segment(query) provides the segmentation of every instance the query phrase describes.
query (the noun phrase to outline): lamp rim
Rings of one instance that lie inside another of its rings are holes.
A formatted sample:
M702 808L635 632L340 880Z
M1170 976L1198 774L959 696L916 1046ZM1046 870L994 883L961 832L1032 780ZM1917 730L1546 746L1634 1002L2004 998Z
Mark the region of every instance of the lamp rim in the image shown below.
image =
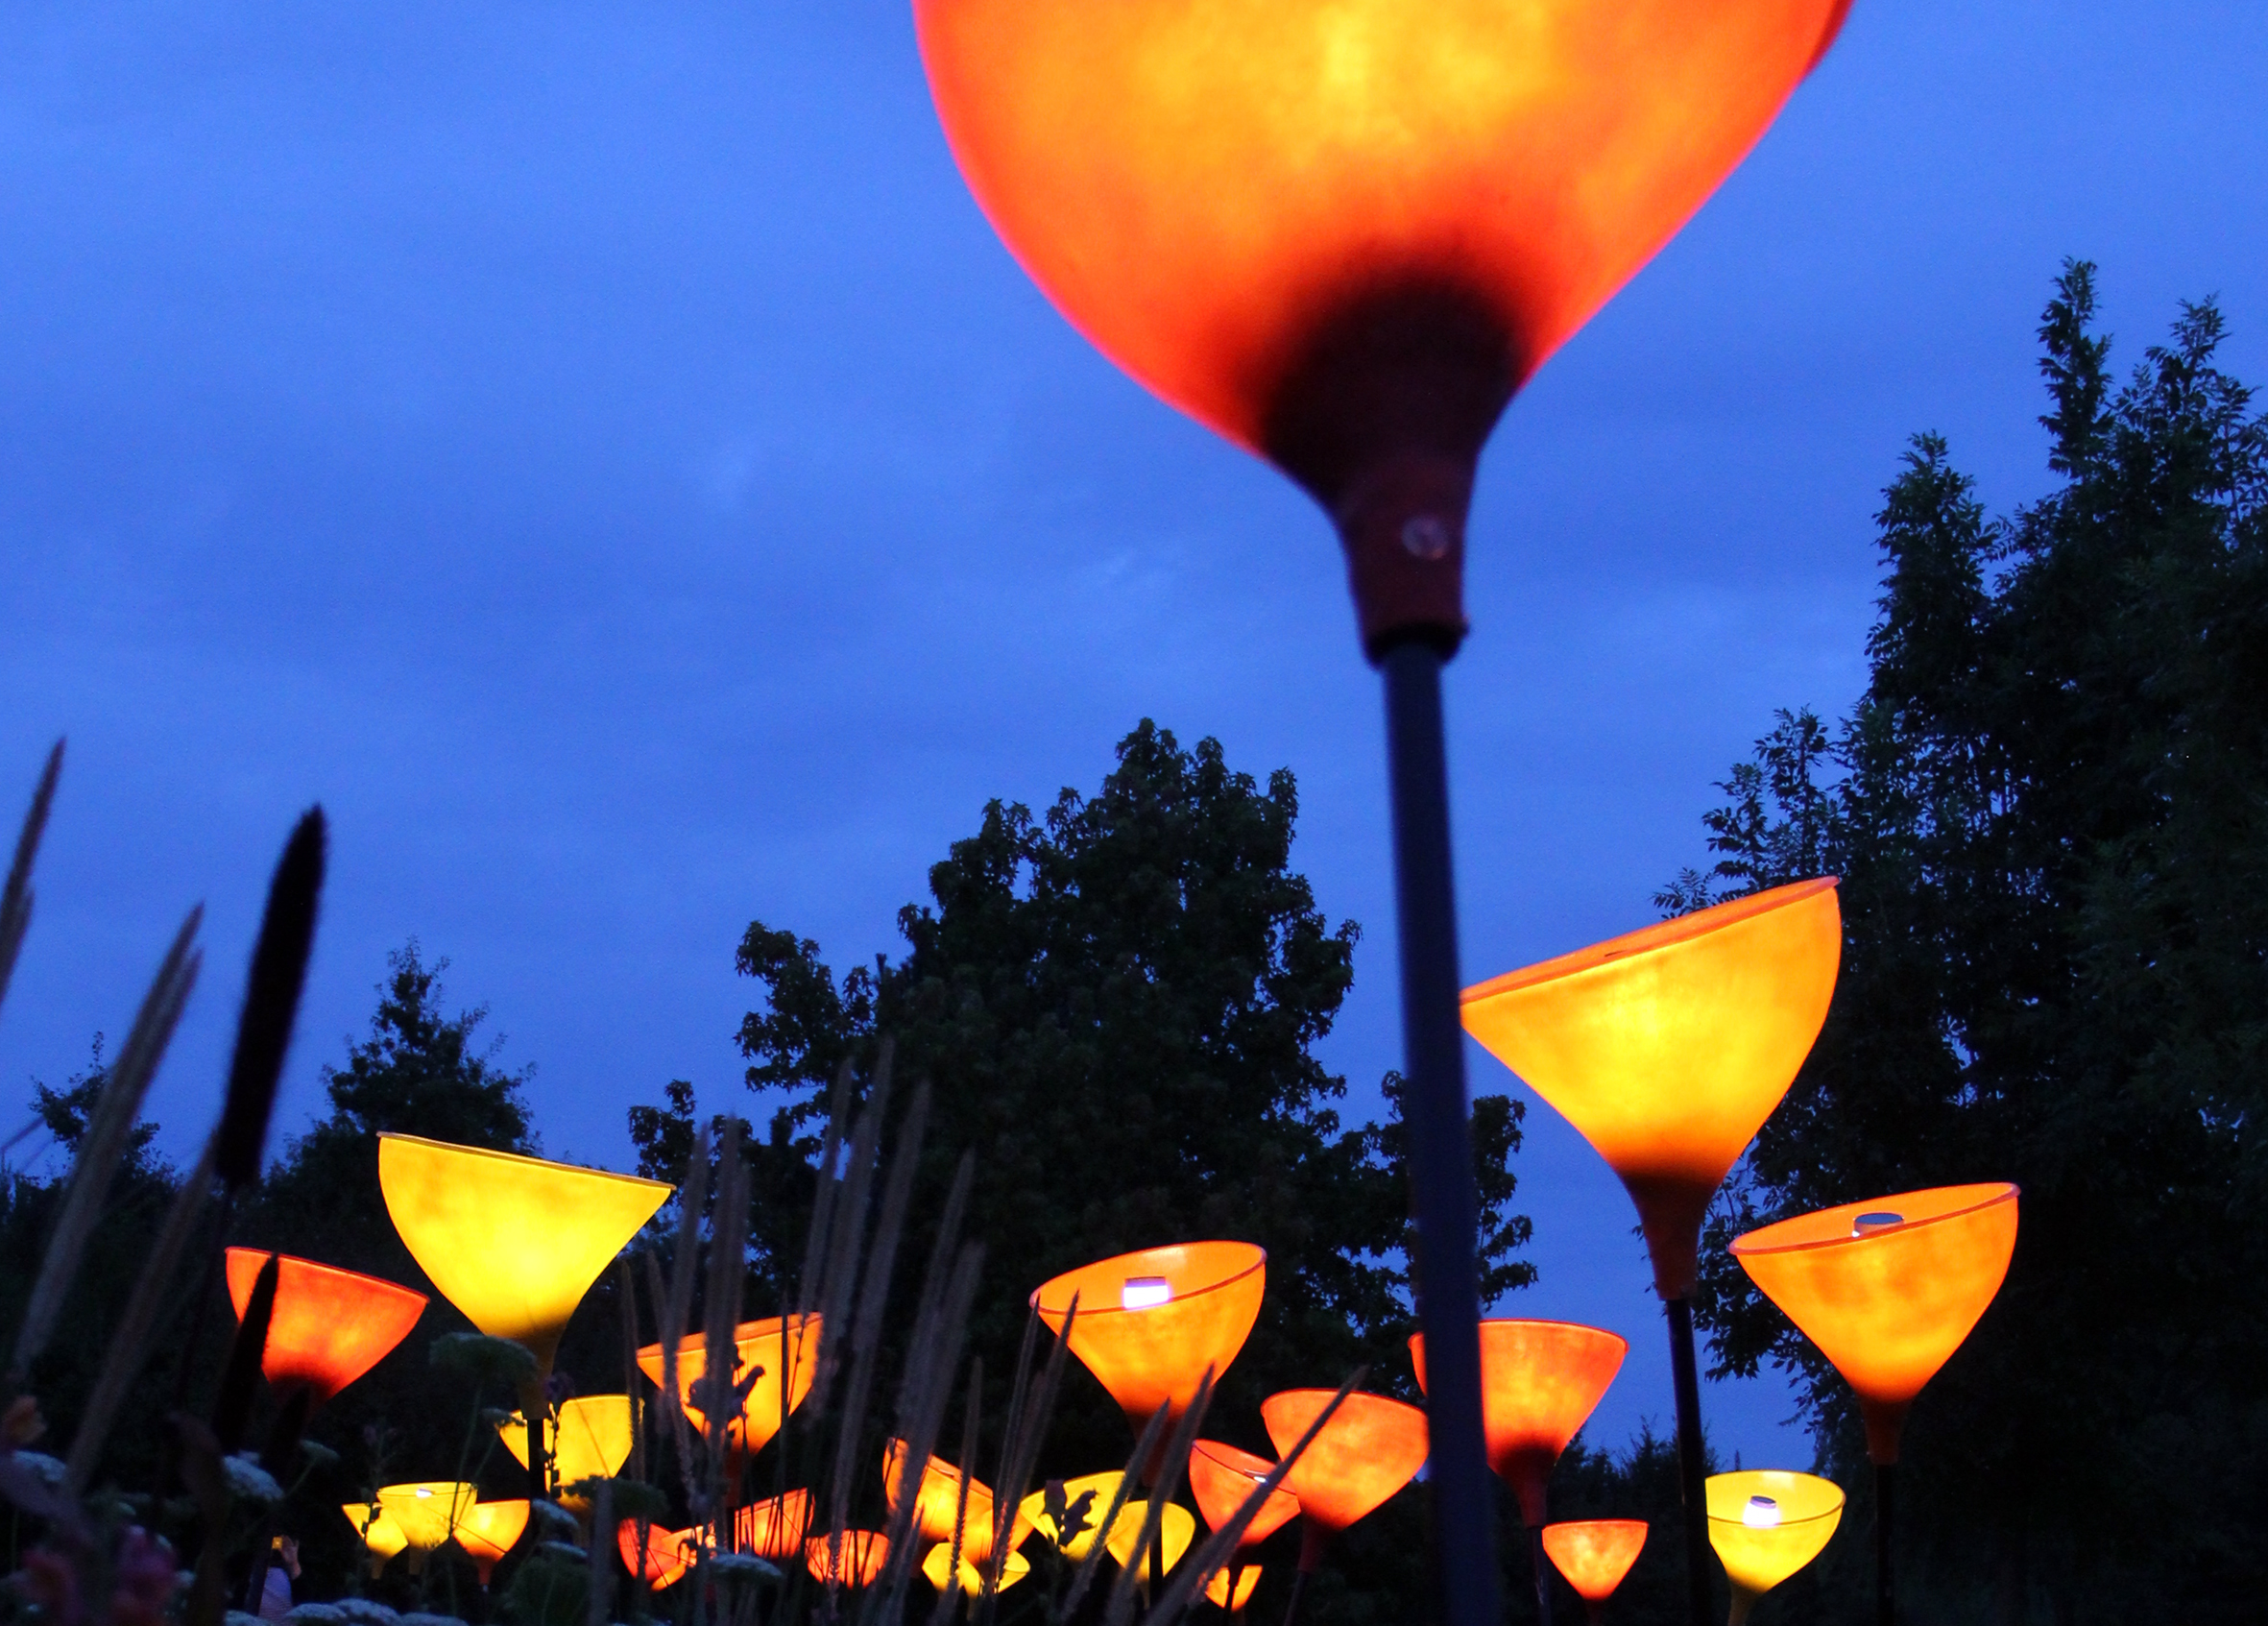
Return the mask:
M1251 1256L1243 1268L1186 1293L1176 1292L1170 1303L1177 1305L1230 1287L1266 1267L1267 1250L1259 1245L1233 1239L1208 1239L1200 1241L1165 1244L1104 1257L1055 1274L1033 1290L1027 1304L1043 1316L1065 1316L1071 1307L1069 1296L1059 1304L1051 1306L1043 1300L1048 1292L1069 1277L1094 1272L1127 1261L1142 1260L1161 1252L1175 1250L1206 1248L1249 1249ZM1090 1323L1093 1317L1124 1314L1144 1314L1166 1305L1127 1307L1122 1303L1090 1307L1082 1299L1077 1313L1080 1324Z
M1709 1485L1739 1481L1726 1487L1736 1492L1748 1491L1751 1495L1764 1489L1767 1475L1777 1474L1822 1486L1835 1493L1833 1503L1815 1512L1793 1517L1784 1517L1770 1528L1783 1530L1798 1529L1821 1520L1838 1518L1848 1510L1848 1494L1842 1485L1824 1475L1791 1469L1735 1469L1707 1477ZM1731 1527L1750 1528L1741 1517L1712 1512L1706 1514L1710 1521Z
M1820 876L1729 900L1500 975L1461 991L1460 1005L1470 1005L1622 961L1627 961L1717 932L1837 887L1840 877Z
M2018 1201L2021 1187L2010 1181L1989 1181L1918 1189L1830 1207L1774 1222L1733 1240L1727 1250L1737 1258L1805 1252L1902 1236ZM1918 1197L1973 1193L1973 1200L1960 1201L1941 1211L1860 1234L1850 1234L1842 1217L1895 1204ZM1828 1235L1802 1234L1820 1228L1828 1228ZM1785 1240L1773 1240L1774 1233L1785 1233Z
M554 1159L470 1146L394 1131L380 1131L377 1139L433 1148L446 1152L520 1165L573 1172L618 1182L674 1193L677 1188L669 1182Z

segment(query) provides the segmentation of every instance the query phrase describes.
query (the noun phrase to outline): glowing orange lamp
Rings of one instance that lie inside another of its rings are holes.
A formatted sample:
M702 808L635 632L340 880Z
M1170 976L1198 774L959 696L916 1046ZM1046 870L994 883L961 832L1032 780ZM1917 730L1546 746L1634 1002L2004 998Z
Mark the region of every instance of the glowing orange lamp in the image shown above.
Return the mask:
M952 1541L957 1514L962 1523L961 1546L963 1557L980 1565L992 1557L996 1515L994 1491L971 1475L967 1479L965 1513L961 1512L963 1473L933 1455L927 1464L916 1492L913 1523L919 1534L931 1541ZM886 1444L883 1469L886 1499L891 1511L897 1511L904 1493L904 1441L892 1439ZM1007 1541L1010 1551L1020 1547L1033 1528L1020 1508L1010 1526Z
M949 1541L932 1546L920 1565L922 1573L940 1592L956 1584L960 1591L973 1597L981 1593L985 1586L986 1561L974 1559L964 1550L955 1577L949 1577L948 1570L952 1556L952 1548ZM1010 1553L1004 1559L995 1590L1005 1590L1026 1577L1030 1571L1030 1563L1019 1554Z
M379 1488L377 1494L378 1504L404 1537L414 1569L421 1567L424 1555L449 1541L466 1514L477 1501L477 1487L468 1482L411 1482Z
M544 1452L551 1465L553 1484L566 1488L585 1479L613 1477L628 1458L633 1447L633 1421L629 1397L621 1394L571 1397L560 1403L543 1424ZM528 1461L528 1427L523 1417L514 1413L496 1426L505 1446L524 1468ZM579 1495L562 1494L563 1502L580 1513L587 1504Z
M1138 1582L1146 1590L1148 1580L1172 1569L1186 1553L1194 1539L1195 1519L1186 1509L1169 1501L1160 1514L1156 1551L1160 1555L1155 1563L1144 1565L1146 1577ZM1148 1513L1147 1502L1129 1502L1103 1538L1106 1550L1122 1568L1135 1565Z
M1030 1303L1050 1328L1061 1335L1070 1318L1070 1347L1119 1403L1138 1435L1161 1404L1168 1409L1170 1429L1187 1410L1209 1370L1217 1381L1242 1347L1259 1314L1265 1287L1266 1252L1254 1245L1232 1242L1198 1242L1149 1249L1106 1259L1056 1276L1033 1293ZM1144 1468L1145 1483L1154 1483L1164 1465L1162 1447ZM1068 1317L1075 1296L1078 1315Z
M737 1549L767 1559L790 1558L803 1549L811 1517L811 1499L808 1490L798 1489L738 1509L734 1517Z
M815 1375L824 1318L813 1314L792 1318L777 1317L741 1323L735 1331L735 1383L742 1382L753 1369L760 1373L747 1392L739 1416L727 1421L725 1437L729 1451L753 1455L771 1440L807 1396ZM693 1388L706 1371L706 1336L696 1333L680 1340L677 1371L678 1394L688 1420L697 1428L707 1428L705 1414L690 1403ZM664 1386L664 1355L660 1343L639 1348L636 1358L640 1371L659 1388Z
M2017 1230L2018 1188L2007 1182L1935 1188L1824 1209L1762 1227L1737 1239L1729 1250L1754 1282L1826 1356L1857 1394L1876 1473L1878 1613L1886 1623L1894 1607L1891 1552L1894 1476L1903 1421L1915 1396L1966 1338L2006 1279Z
M1414 1407L1375 1395L1349 1393L1281 1481L1295 1495L1306 1520L1299 1566L1285 1623L1291 1626L1307 1577L1316 1567L1332 1537L1367 1515L1408 1484L1429 1458L1428 1415ZM1291 1451L1334 1397L1332 1390L1292 1390L1270 1395L1262 1405L1263 1422L1279 1453Z
M1188 1468L1191 1490L1209 1527L1218 1530L1232 1520L1276 1465L1268 1460L1218 1442L1200 1440L1194 1444ZM1301 1504L1293 1493L1279 1483L1247 1524L1240 1540L1240 1547L1255 1545L1298 1516Z
M1104 1521L1125 1474L1115 1471L1083 1476L1063 1482L1067 1511L1088 1496L1078 1529L1066 1537L1046 1510L1046 1491L1031 1493L1019 1506L1019 1518L1040 1533L1074 1563L1083 1561L1097 1541L1108 1539ZM1139 1523L1146 1514L1146 1502L1131 1498L1122 1505L1110 1529L1130 1518Z
M1845 1504L1845 1493L1831 1482L1814 1475L1773 1470L1749 1470L1712 1476L1706 1483L1711 1540L1732 1584L1729 1626L1742 1626L1757 1598L1817 1559L1837 1528Z
M889 1541L883 1532L852 1529L833 1535L809 1538L805 1547L807 1566L813 1579L830 1588L863 1588L881 1575L889 1560Z
M364 1545L370 1562L372 1579L376 1579L390 1561L408 1547L408 1539L400 1527L382 1508L374 1508L372 1504L341 1503L342 1511L351 1523Z
M1639 1556L1650 1529L1645 1520L1604 1519L1558 1522L1542 1528L1541 1549L1584 1602L1591 1626L1603 1620L1605 1606Z
M1240 1617L1256 1589L1264 1566L1255 1564L1218 1569L1207 1582L1204 1594L1209 1601Z
M495 1565L516 1545L527 1526L532 1505L527 1498L475 1503L460 1515L454 1538L474 1562L481 1587L489 1586Z
M617 1545L625 1567L650 1588L660 1590L673 1586L690 1570L703 1545L699 1530L667 1531L648 1525L642 1562L639 1550L639 1522L628 1518L618 1523Z
M263 1373L281 1397L304 1389L308 1415L364 1373L399 1344L417 1323L427 1301L425 1296L378 1278L281 1254L273 1317L262 1359ZM270 1253L260 1250L229 1247L226 1254L226 1274L232 1306L240 1320L248 1305L257 1277Z

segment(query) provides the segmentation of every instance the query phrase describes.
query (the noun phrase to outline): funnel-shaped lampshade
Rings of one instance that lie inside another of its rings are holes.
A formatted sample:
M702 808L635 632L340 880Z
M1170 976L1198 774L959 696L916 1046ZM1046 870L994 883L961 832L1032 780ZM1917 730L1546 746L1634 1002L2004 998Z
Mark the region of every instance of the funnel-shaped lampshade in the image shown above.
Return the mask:
M1160 1572L1171 1570L1191 1545L1195 1534L1195 1518L1184 1508L1169 1501L1159 1517ZM1104 1539L1106 1550L1122 1567L1135 1564L1148 1512L1147 1502L1129 1501ZM1146 1580L1149 1565L1146 1555L1141 1561L1141 1575Z
M991 1558L996 1509L993 1490L972 1476L967 1479L965 1512L961 1511L963 1475L957 1468L933 1456L927 1463L916 1494L913 1523L920 1536L933 1541L951 1542L957 1516L962 1521L962 1555L980 1564ZM905 1493L903 1462L905 1447L903 1441L892 1440L886 1443L883 1472L887 1503L895 1513ZM1018 1548L1033 1528L1020 1509L1008 1532L1009 1549Z
M369 1556L372 1576L374 1580L383 1570L387 1563L406 1549L409 1541L400 1527L381 1507L374 1511L370 1504L341 1503L342 1510L362 1541Z
M726 1423L727 1448L752 1454L768 1443L808 1395L815 1374L824 1318L816 1315L790 1318L771 1318L742 1323L736 1327L735 1382L739 1384L753 1369L761 1373L748 1390L739 1416ZM680 1340L678 1365L678 1393L688 1419L697 1429L708 1426L704 1413L688 1401L706 1368L706 1340L697 1333ZM636 1362L647 1379L662 1387L665 1363L661 1344L639 1349Z
M1525 1523L1533 1528L1545 1524L1547 1482L1558 1457L1593 1411L1619 1370L1628 1348L1627 1341L1612 1332L1575 1323L1532 1320L1494 1319L1480 1323L1484 1427L1490 1467L1516 1491ZM1427 1381L1422 1332L1408 1340L1421 1390Z
M1596 1622L1604 1606L1633 1565L1645 1543L1649 1527L1645 1520L1606 1519L1549 1523L1541 1529L1541 1544L1553 1564L1586 1604Z
M629 1456L634 1443L630 1398L622 1395L577 1396L561 1402L544 1424L545 1448L552 1461L551 1484L564 1489L585 1479L613 1477ZM527 1426L524 1418L516 1412L497 1426L500 1438L516 1461L527 1467Z
M1070 1347L1118 1401L1138 1433L1161 1404L1169 1408L1169 1428L1192 1402L1209 1369L1217 1380L1239 1352L1257 1319L1265 1288L1266 1253L1251 1244L1215 1241L1153 1248L1111 1258L1055 1276L1032 1294L1031 1303L1045 1323L1060 1336L1074 1296L1078 1309L1070 1330ZM1146 1478L1154 1476L1157 1465L1146 1465Z
M1404 1403L1367 1394L1351 1393L1290 1469L1284 1482L1296 1497L1308 1522L1300 1567L1313 1569L1330 1537L1366 1516L1408 1484L1428 1457L1426 1414ZM1333 1398L1332 1390L1293 1390L1270 1395L1262 1405L1263 1421L1278 1453L1289 1453Z
M949 1584L948 1569L952 1555L951 1542L947 1541L932 1546L922 1562L920 1570L931 1586L942 1591ZM964 1552L958 1569L957 1586L962 1592L973 1595L981 1593L985 1584L984 1561L973 1559ZM997 1587L999 1590L1005 1590L1029 1575L1031 1564L1020 1555L1011 1553L1004 1559Z
M1794 1080L1826 1016L1839 964L1842 931L1833 879L1816 879L1731 901L1514 972L1464 991L1461 1009L1466 1030L1575 1126L1621 1177L1637 1206L1661 1298L1681 1299L1693 1291L1700 1230L1710 1199Z
M1070 1510L1079 1509L1076 1533L1065 1537L1046 1511L1046 1492L1031 1493L1019 1506L1019 1518L1043 1535L1074 1562L1082 1562L1098 1540L1105 1535L1103 1524L1124 1473L1114 1471L1087 1475L1065 1481L1066 1522L1071 1524ZM1129 1497L1110 1528L1130 1518L1138 1523L1143 1517L1144 1501Z
M1203 1592L1207 1600L1225 1610L1240 1612L1244 1609L1257 1587L1262 1571L1261 1565L1253 1564L1217 1570L1207 1582ZM1236 1577L1233 1599L1230 1594L1230 1579L1233 1568Z
M790 1558L803 1549L812 1514L809 1491L799 1489L740 1508L735 1516L735 1531L738 1549L768 1559Z
M691 1567L703 1546L699 1530L667 1531L648 1525L642 1565L639 1558L638 1520L628 1519L618 1524L617 1544L624 1565L649 1588L664 1589L677 1583Z
M304 1385L317 1408L368 1371L401 1342L417 1322L427 1300L424 1295L377 1278L282 1254L273 1315L262 1359L263 1375L280 1392ZM240 1320L269 1253L258 1249L231 1248L227 1250L226 1271L230 1300Z
M1929 1189L1817 1211L1749 1232L1731 1244L1731 1251L1756 1284L1836 1366L1860 1398L1873 1462L1895 1463L1903 1420L1914 1397L1966 1337L1997 1293L2008 1270L2017 1230L2018 1187L1999 1182Z
M434 1550L448 1541L463 1517L477 1501L477 1488L470 1482L412 1482L379 1488L378 1504L400 1530L409 1547L420 1552Z
M1276 1464L1220 1442L1199 1440L1194 1444L1187 1470L1192 1492L1209 1527L1218 1530L1233 1520ZM1257 1544L1300 1514L1298 1498L1279 1483L1247 1524L1239 1543L1240 1547Z
M513 1548L524 1532L530 1514L530 1500L522 1498L491 1502L477 1502L461 1513L454 1536L458 1543L473 1559L481 1586L488 1586L495 1564Z
M889 1541L881 1531L847 1529L837 1535L811 1537L806 1544L806 1563L810 1575L822 1585L857 1588L865 1586L881 1575L889 1558Z
M403 1135L380 1135L378 1177L389 1213L407 1249L437 1288L486 1335L522 1342L536 1354L541 1373L548 1374L564 1327L591 1283L675 1189L665 1183Z
M1831 1482L1812 1475L1773 1470L1748 1470L1711 1476L1705 1483L1710 1540L1732 1586L1731 1626L1740 1626L1757 1597L1796 1573L1822 1552L1838 1526L1845 1503L1844 1492Z
M1328 6L1266 0L914 0L921 47L946 134L976 197L1011 251L1068 318L1118 363L1167 400L1289 471L1339 515L1401 456L1446 465L1460 527L1473 459L1510 393L1675 232L1748 152L1833 36L1848 0L1337 0ZM1455 544L1405 540L1410 558L1437 559ZM1365 619L1365 640L1392 629Z

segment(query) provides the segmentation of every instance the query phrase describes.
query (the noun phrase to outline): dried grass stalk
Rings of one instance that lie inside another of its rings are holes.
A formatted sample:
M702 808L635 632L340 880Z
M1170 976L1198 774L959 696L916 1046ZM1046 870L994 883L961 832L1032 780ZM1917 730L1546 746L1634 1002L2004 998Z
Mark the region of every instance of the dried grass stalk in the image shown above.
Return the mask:
M64 752L64 742L60 739L51 750L20 830L4 892L0 892L0 1000L4 1000L20 948L28 929L34 902L30 880L36 856L53 802Z

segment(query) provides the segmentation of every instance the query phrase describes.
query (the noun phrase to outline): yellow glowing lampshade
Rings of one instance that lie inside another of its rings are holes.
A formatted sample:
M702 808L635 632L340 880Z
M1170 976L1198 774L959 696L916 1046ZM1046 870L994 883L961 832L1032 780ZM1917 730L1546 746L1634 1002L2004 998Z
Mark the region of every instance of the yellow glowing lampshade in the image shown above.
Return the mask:
M1220 1442L1199 1440L1193 1444L1188 1469L1192 1492L1210 1528L1217 1530L1233 1520L1276 1464ZM1279 1483L1247 1524L1239 1542L1240 1547L1256 1544L1299 1515L1298 1499Z
M1058 1530L1055 1520L1046 1513L1046 1491L1031 1493L1019 1506L1019 1518L1058 1547L1073 1562L1082 1562L1098 1540L1105 1536L1104 1519L1125 1475L1118 1470L1082 1476L1063 1482L1067 1514L1084 1496L1091 1497L1082 1513L1083 1521L1075 1533L1066 1540ZM1130 1518L1139 1524L1145 1504L1140 1499L1130 1499L1121 1510L1111 1528Z
M262 1363L263 1375L279 1391L303 1384L317 1408L368 1371L401 1342L420 1319L427 1297L381 1279L287 1255L279 1255L277 1291ZM226 1276L232 1306L241 1320L269 1253L256 1249L229 1248L226 1254Z
M625 1567L651 1589L667 1589L688 1572L705 1545L699 1529L669 1531L647 1525L644 1554L641 1563L639 1545L639 1522L628 1518L617 1525L617 1545Z
M1728 902L1494 979L1463 992L1465 1030L1577 1128L1614 1170L1636 1202L1661 1298L1685 1298L1694 1287L1699 1234L1709 1201L1796 1077L1825 1019L1839 966L1842 929L1833 879L1816 879Z
M434 1550L448 1541L467 1511L476 1503L477 1488L470 1482L412 1482L379 1488L378 1504L401 1531L409 1547L420 1552Z
M851 1529L833 1535L809 1538L806 1546L806 1563L810 1575L822 1585L857 1588L868 1585L882 1573L889 1557L889 1541L881 1532Z
M1532 1320L1493 1319L1480 1324L1484 1435L1491 1467L1517 1493L1524 1522L1533 1528L1545 1524L1547 1482L1558 1457L1594 1410L1619 1370L1628 1349L1627 1341L1612 1332L1575 1323ZM1411 1335L1409 1345L1421 1390L1426 1382L1423 1333Z
M952 1555L951 1542L947 1541L931 1547L921 1563L922 1573L935 1589L943 1591L948 1584L948 1567ZM982 1560L974 1560L964 1551L957 1577L959 1590L969 1594L979 1594L984 1588L986 1571ZM1004 1560L997 1586L997 1590L1005 1590L1026 1577L1030 1571L1030 1564L1020 1555L1011 1553Z
M1177 1504L1168 1503L1162 1511L1158 1535L1161 1572L1170 1570L1187 1551L1195 1534L1195 1517ZM1122 1567L1134 1563L1148 1511L1146 1502L1129 1501L1104 1539L1106 1549ZM1142 1560L1142 1573L1146 1579L1149 1568L1146 1555Z
M995 1501L993 1490L972 1476L968 1476L965 1508L962 1512L962 1472L933 1455L927 1463L916 1494L913 1524L923 1539L951 1542L957 1516L963 1524L961 1545L964 1556L980 1563L990 1559L994 1541ZM904 1442L893 1439L886 1443L883 1468L885 1493L890 1510L897 1511L904 1493ZM1007 1535L1010 1551L1019 1548L1034 1528L1020 1508Z
M1429 1454L1426 1414L1402 1402L1362 1393L1350 1393L1287 1473L1284 1483L1293 1493L1307 1520L1301 1569L1313 1570L1330 1538L1365 1516L1408 1485ZM1278 1452L1289 1453L1335 1395L1331 1390L1295 1390L1278 1393L1262 1403L1263 1421Z
M1747 1470L1711 1476L1705 1484L1710 1539L1732 1586L1731 1626L1740 1626L1756 1598L1801 1569L1821 1553L1838 1526L1845 1503L1844 1492L1830 1481L1808 1474L1773 1470Z
M408 1540L401 1528L381 1506L374 1512L370 1504L341 1503L343 1512L352 1525L368 1553L374 1580L382 1572L387 1563L408 1547Z
M1260 1579L1262 1567L1259 1564L1232 1566L1235 1576L1233 1601L1230 1594L1232 1568L1218 1569L1207 1580L1203 1595L1218 1607L1234 1612L1242 1612L1250 1600Z
M631 1406L627 1395L577 1396L561 1402L544 1425L545 1449L552 1461L551 1483L563 1488L588 1478L613 1478L630 1455L633 1440ZM501 1440L516 1460L527 1467L527 1427L524 1418L516 1412L497 1426Z
M811 1517L811 1499L808 1490L798 1489L741 1508L735 1514L735 1533L739 1550L768 1559L790 1558L803 1549Z
M589 1286L674 1191L665 1183L398 1134L379 1136L379 1180L389 1214L414 1258L438 1289L485 1334L522 1342L536 1354L541 1373L548 1374L561 1334Z
M1056 1276L1035 1291L1030 1301L1048 1326L1061 1335L1074 1296L1078 1312L1070 1328L1070 1347L1119 1403L1138 1433L1161 1405L1168 1407L1170 1427L1184 1414L1209 1369L1217 1381L1242 1347L1259 1315L1265 1286L1266 1252L1251 1244L1215 1241L1153 1248L1106 1259ZM1145 1465L1145 1479L1155 1477L1159 1463Z
M522 1498L490 1502L477 1502L461 1513L455 1532L456 1542L473 1559L481 1586L488 1586L495 1565L518 1543L529 1520L531 1505L528 1499Z
M726 1439L729 1449L753 1454L769 1442L807 1396L815 1375L824 1318L814 1314L796 1318L771 1318L742 1323L736 1329L736 1385L753 1369L761 1372L746 1394L739 1416L726 1423ZM695 1333L680 1341L678 1356L678 1393L688 1419L697 1429L708 1426L704 1412L689 1403L694 1385L703 1377L706 1365L706 1336ZM659 1388L664 1384L664 1358L661 1344L640 1347L636 1358L640 1371Z
M1600 1620L1604 1605L1631 1568L1643 1547L1650 1528L1644 1520L1605 1519L1549 1523L1540 1532L1545 1554L1584 1602L1593 1622Z
M1730 1250L1756 1284L1833 1363L1859 1396L1873 1462L1894 1464L1903 1420L1914 1397L1966 1337L1996 1295L2009 1268L2017 1230L2018 1188L2004 1181L1923 1190L1821 1210L1760 1228L1736 1239Z

